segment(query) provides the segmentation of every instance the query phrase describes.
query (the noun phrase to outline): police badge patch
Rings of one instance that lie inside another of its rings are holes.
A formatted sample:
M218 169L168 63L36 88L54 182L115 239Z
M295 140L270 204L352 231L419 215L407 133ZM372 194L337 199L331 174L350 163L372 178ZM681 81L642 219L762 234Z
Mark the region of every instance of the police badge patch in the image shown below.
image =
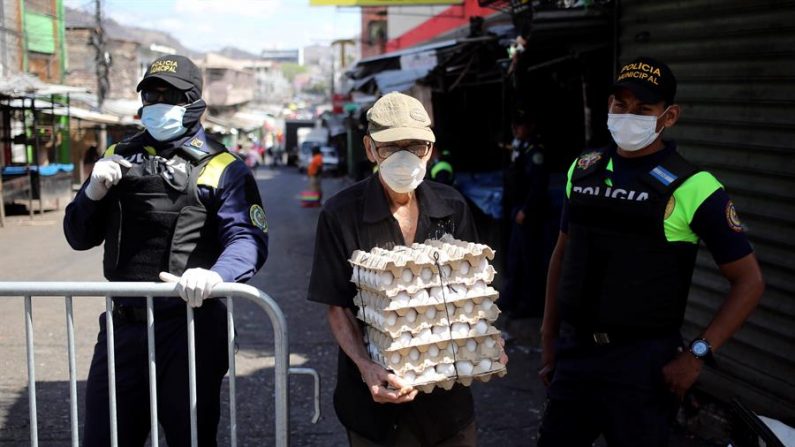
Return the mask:
M268 233L268 225L264 210L260 205L252 205L249 212L251 221L252 224L264 232Z
M740 232L745 231L740 221L738 216L734 205L731 200L726 203L725 213L728 225L732 230L736 232Z
M577 168L585 170L594 164L602 158L602 153L594 151L583 155L578 159L577 164Z

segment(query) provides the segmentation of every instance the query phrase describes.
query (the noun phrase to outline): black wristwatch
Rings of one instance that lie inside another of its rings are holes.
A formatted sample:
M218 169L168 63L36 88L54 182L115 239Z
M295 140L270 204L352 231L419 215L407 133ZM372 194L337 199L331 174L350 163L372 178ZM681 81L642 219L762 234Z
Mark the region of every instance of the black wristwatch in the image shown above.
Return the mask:
M702 360L710 360L712 357L712 349L710 343L706 339L702 338L696 338L690 343L689 348L689 352L696 358Z

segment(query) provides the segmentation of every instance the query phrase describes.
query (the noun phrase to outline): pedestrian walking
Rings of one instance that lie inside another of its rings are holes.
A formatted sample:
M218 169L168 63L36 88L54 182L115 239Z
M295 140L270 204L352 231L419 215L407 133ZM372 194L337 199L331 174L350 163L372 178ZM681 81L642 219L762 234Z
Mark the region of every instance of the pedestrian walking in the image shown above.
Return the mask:
M64 232L69 243L75 250L86 250L104 243L104 276L111 281L177 281L181 299L159 297L154 300L155 342L159 420L169 445L190 446L190 420L186 318L186 303L195 308L198 434L199 446L215 446L220 410L220 386L227 369L226 307L220 300L207 299L215 284L248 280L264 264L267 254L268 228L256 182L244 163L206 135L199 119L207 107L202 97L202 72L185 56L170 55L155 59L137 87L142 99L141 119L145 130L108 148L64 214ZM151 429L149 413L146 310L143 298L113 297L118 434L119 446L143 446ZM108 446L110 439L106 327L103 315L86 386L85 446Z
M602 433L610 446L667 446L669 427L679 403L717 349L727 342L756 307L764 287L761 271L729 196L713 175L692 165L677 152L675 141L661 139L663 132L676 124L682 109L675 103L676 79L666 64L643 56L622 67L609 100L608 127L615 143L603 149L584 151L570 167L559 236L549 268L549 283L542 332L543 345L541 378L548 384L548 400L540 429L539 446L589 446ZM684 345L680 334L699 242L703 240L730 287L723 305L701 335Z
M364 144L368 159L379 166L378 172L331 197L319 215L313 266L310 278L308 300L326 304L331 330L339 346L337 382L334 397L335 410L340 421L346 429L351 446L475 446L476 438L472 396L469 389L458 384L448 391L437 388L429 394L422 394L370 359L363 341L363 325L356 320L353 299L357 290L351 281L352 267L347 261L355 250L368 250L378 247L389 249L449 233L462 240L477 241L477 234L472 217L464 199L455 189L437 182L422 182L435 138L429 117L419 100L400 93L390 93L379 99L367 113L369 124Z
M323 168L323 156L319 146L314 146L312 149L312 157L307 168L307 173L309 181L309 190L316 193L318 198L318 204L322 199L322 190L321 179Z

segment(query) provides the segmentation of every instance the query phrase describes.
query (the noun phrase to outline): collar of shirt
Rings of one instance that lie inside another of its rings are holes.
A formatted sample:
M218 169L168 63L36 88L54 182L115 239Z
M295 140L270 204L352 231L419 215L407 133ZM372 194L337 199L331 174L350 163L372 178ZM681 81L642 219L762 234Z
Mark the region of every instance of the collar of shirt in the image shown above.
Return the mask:
M363 202L363 221L369 223L374 223L388 218L392 216L389 206L386 194L379 178L378 174L374 174L369 179L365 188ZM420 205L421 213L427 214L430 218L440 218L447 217L454 214L454 210L442 200L438 196L428 184L424 181L415 190L416 198Z

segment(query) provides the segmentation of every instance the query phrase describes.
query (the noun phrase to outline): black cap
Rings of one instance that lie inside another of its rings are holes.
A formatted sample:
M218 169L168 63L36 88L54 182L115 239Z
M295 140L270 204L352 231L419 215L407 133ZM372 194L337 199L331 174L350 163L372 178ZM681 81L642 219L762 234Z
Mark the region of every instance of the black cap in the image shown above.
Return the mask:
M177 55L166 55L158 58L151 63L146 72L142 80L138 83L136 91L141 91L147 83L155 79L159 79L169 84L179 90L187 91L188 90L197 89L200 95L203 85L203 80L201 71L188 57Z
M634 60L622 66L618 73L618 77L612 88L613 93L620 88L625 88L629 90L640 100L647 103L657 103L664 100L667 104L673 104L676 92L677 82L669 67L665 64L652 58L646 57L639 57Z

